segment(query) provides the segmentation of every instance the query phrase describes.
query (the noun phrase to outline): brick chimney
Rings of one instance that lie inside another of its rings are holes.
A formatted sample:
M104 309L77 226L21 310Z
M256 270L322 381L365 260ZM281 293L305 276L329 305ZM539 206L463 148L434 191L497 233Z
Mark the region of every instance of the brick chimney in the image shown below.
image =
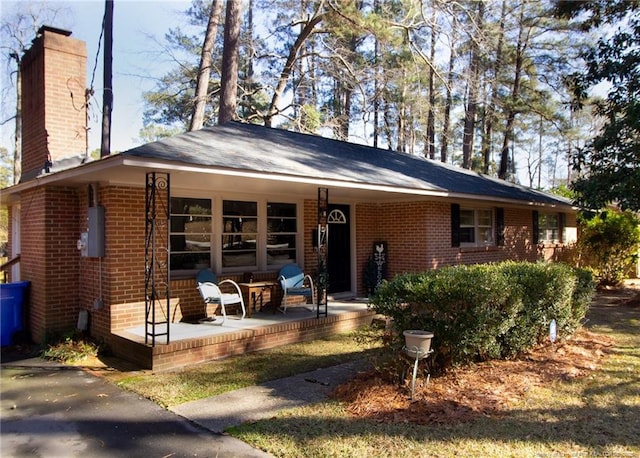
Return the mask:
M21 61L22 93L22 182L59 168L62 163L79 163L86 155L86 105L85 101L86 79L86 43L70 37L71 32L46 26L39 29L30 49L26 51Z

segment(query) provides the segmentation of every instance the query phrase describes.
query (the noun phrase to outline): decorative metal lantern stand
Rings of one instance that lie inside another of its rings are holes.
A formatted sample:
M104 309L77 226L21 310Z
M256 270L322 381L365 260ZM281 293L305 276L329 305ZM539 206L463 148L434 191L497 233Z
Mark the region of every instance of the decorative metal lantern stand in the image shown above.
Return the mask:
M403 348L404 353L411 358L415 358L414 362L411 386L411 400L414 400L415 383L417 376L418 362L423 359L426 359L433 351L431 348L431 339L435 336L431 332L419 330L405 330L403 334L405 338L405 345ZM427 384L429 383L430 375L429 373L427 376Z

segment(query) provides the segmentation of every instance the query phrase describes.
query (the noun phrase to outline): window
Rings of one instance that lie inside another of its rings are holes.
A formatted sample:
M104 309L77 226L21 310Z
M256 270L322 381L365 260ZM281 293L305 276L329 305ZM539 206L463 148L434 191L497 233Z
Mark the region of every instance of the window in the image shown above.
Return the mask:
M484 246L494 244L494 230L493 211L489 209L469 209L461 208L459 212L459 238L460 246Z
M212 204L210 199L180 198L171 198L170 223L170 262L172 271L200 269L210 267L211 261Z
M223 203L223 213L222 254L222 268L240 267L245 268L257 268L257 260L258 216L256 202L236 201L225 200Z
M559 214L555 213L546 213L538 212L538 243L560 243L560 221Z
M271 269L276 270L285 264L298 262L298 252L299 240L297 212L299 204L278 202L225 200L217 201L205 198L193 198L175 197L171 199L170 220L170 250L171 272L180 276L192 275L195 271L205 268L212 268L220 272L236 272Z
M297 220L296 205L287 203L267 203L267 265L280 265L296 262L296 246Z

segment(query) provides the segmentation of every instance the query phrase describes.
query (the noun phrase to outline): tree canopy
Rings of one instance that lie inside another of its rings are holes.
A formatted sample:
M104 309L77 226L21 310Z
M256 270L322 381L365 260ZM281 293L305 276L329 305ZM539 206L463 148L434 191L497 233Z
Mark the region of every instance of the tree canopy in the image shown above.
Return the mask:
M577 57L579 35L571 33L565 19L553 16L555 2L526 0L493 2L422 0L369 0L341 2L292 0L252 0L244 6L238 54L237 119L361 142L443 161L513 180L523 177L533 186L555 186L568 182L568 153L578 146L580 124L567 108L570 95L562 79ZM198 68L212 4L204 0L194 0L187 13L193 33L176 27L167 34L169 43L187 57L167 73L156 90L148 93L145 123L187 127L193 109ZM216 123L222 77L222 32L218 31L212 53L204 126Z
M580 175L571 183L579 205L593 209L598 209L612 203L624 209L640 210L640 2L636 0L600 0L581 2L559 1L557 7L559 16L573 18L585 31L598 30L603 34L594 47L586 49L583 55L586 65L586 71L573 73L569 79L574 98L574 108L581 108L589 96L589 89L596 87L605 88L606 96L594 103L595 111L603 120L603 127L577 153L573 159L574 168Z
M638 66L640 37L639 0L624 1L504 0L491 2L427 0L350 0L338 3L328 0L251 0L243 4L237 53L237 105L232 118L364 143L438 160L540 188L553 188L570 184L579 204L594 208L613 201L625 208L639 209L638 127ZM167 32L165 50L177 64L160 77L156 89L147 93L142 137L152 139L187 130L196 111L199 117L196 128L215 124L220 112L225 22L213 7L223 2L208 0L193 0L185 15L187 24L178 22ZM604 86L606 98L588 97L590 88ZM6 23L0 29L11 44L15 40ZM594 30L602 37L597 42Z

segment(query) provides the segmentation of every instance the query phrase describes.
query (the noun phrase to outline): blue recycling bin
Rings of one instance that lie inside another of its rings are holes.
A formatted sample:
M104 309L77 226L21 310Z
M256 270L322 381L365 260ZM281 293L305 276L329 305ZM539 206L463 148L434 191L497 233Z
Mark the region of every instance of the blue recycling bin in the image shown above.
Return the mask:
M23 320L25 303L30 282L29 281L19 282L0 284L0 346L6 346L14 344L14 335L18 332L23 330Z

